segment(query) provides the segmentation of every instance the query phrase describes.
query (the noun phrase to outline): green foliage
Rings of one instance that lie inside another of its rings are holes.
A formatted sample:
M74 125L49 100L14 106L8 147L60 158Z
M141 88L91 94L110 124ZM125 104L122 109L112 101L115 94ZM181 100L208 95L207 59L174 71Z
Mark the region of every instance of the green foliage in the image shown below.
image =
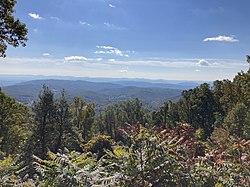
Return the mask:
M57 152L60 150L62 150L66 147L67 149L74 150L79 150L80 148L77 136L77 133L73 126L72 120L71 120L73 115L72 114L70 110L70 105L67 100L66 93L64 90L61 92L61 96L57 102L56 100L56 110L57 108L56 115L56 119L57 121L56 128L58 136L56 138L55 136L56 142L55 146L54 151Z
M125 126L128 120L128 117L125 111L122 109L121 104L113 104L106 107L104 112L100 112L100 113L96 120L98 127L100 133L109 135L111 137L115 139L117 138L117 129Z
M23 177L19 174L22 173L25 168L22 167L22 163L18 163L17 160L17 158L14 158L10 156L9 156L1 160L0 161L0 186L7 187L17 186L17 185L25 187L34 187L36 186L33 180L34 179L28 178L30 176L26 173ZM27 179L24 179L25 178Z
M249 71L245 73L243 72L238 73L238 75L236 75L233 81L235 89L235 95L237 99L237 102L239 102L243 103L249 107L250 103L250 71L248 70Z
M101 135L97 135L99 136L95 136L89 141L84 146L83 144L83 149L87 151L89 151L97 154L97 158L99 159L104 155L106 150L112 150L112 144L114 143L110 137L109 136Z
M169 102L165 102L160 108L160 111L154 111L152 114L152 119L154 124L158 126L162 126L171 128L175 127L180 120L179 119L180 114L179 113L178 106L177 104L172 102L173 101L167 101Z
M42 186L52 186L56 187L67 186L84 186L88 187L97 186L116 186L117 183L116 176L109 176L104 167L93 157L91 153L87 153L81 154L77 152L73 152L68 154L62 154L56 153L58 154L49 153L49 160L42 160L36 156L34 162L36 169L39 174L38 180L38 184Z
M78 133L74 130L72 120L71 121L72 115L70 110L70 106L67 100L65 91L62 91L61 96L58 101L56 100L54 94L48 87L44 85L42 90L39 95L39 99L33 104L34 119L36 127L34 131L30 141L32 141L33 146L34 154L44 159L48 150L48 149L57 152L65 147L71 149L79 149L77 135Z
M209 137L213 130L213 124L215 121L214 113L216 112L216 104L214 96L210 87L207 83L203 83L205 84L202 84L198 87L194 89L189 90L182 93L183 98L178 101L177 104L179 118L180 122L186 122L192 125L196 129L200 128L204 130L204 133L205 137Z
M25 24L21 23L19 19L15 19L13 15L14 11L14 5L16 4L16 0L1 0L0 3L0 57L6 57L5 52L7 48L7 44L17 47L20 45L25 46L25 42L27 41L27 37L26 36L28 31L27 30Z
M28 108L17 102L13 99L8 96L7 96L2 92L0 90L0 151L4 152L6 155L13 154L17 154L19 151L21 147L26 141L29 136L30 132L30 128L28 122L29 113Z
M91 103L92 104L87 104L85 101L78 97L74 97L73 102L71 106L72 113L73 117L73 123L74 125L80 133L78 137L82 139L82 141L85 141L89 139L90 133L89 135L93 122L94 124L94 117L95 113L94 108L95 110L95 104Z
M74 176L76 176L76 172L79 170L77 166L73 164L71 160L66 155L62 154L55 154L51 152L48 153L49 159L50 160L43 160L35 156L34 157L35 161L34 164L36 169L40 174L40 183L42 183L46 186L78 186L79 184L79 179Z
M38 101L35 102L33 107L33 111L35 115L36 128L34 132L33 139L35 146L34 154L35 154L42 158L46 158L46 154L48 149L52 149L52 151L55 147L55 143L54 139L57 135L56 127L57 123L56 118L56 114L57 110L55 101L54 94L48 87L44 85L42 91L40 92Z
M222 128L215 128L210 138L211 144L212 144L214 148L218 149L218 147L222 147L226 146L230 144L230 140L231 138L229 133L226 129Z
M114 139L119 140L119 136L116 131L120 128L125 128L128 124L135 125L133 124L138 124L140 123L145 125L151 122L151 117L148 111L143 107L142 102L138 99L133 99L135 100L131 100L120 103L116 103L111 105L109 105L105 108L104 112L100 112L100 114L96 120L96 125L99 127L97 127L102 134L106 134L110 136Z
M144 124L143 117L144 113L142 109L142 105L141 101L137 98L134 100L123 102L121 106L122 108L126 113L128 120L127 122L130 124L135 124L140 123Z
M245 56L247 57L247 61L250 65L250 56L249 55Z
M174 127L178 122L191 124L196 129L203 129L204 133L204 138L208 138L215 127L220 128L222 127L227 128L231 135L236 135L242 138L249 139L249 130L250 92L250 71L245 72L239 72L232 81L228 80L218 81L220 80L215 81L212 88L206 83L202 84L198 88L183 91L181 99L174 103L166 103L161 107L160 111L154 112L152 114L152 118L155 125L159 126ZM248 60L249 62L249 56L247 56Z
M227 115L224 121L224 127L228 130L230 134L238 136L243 138L250 139L250 111L246 105L242 103L237 103Z

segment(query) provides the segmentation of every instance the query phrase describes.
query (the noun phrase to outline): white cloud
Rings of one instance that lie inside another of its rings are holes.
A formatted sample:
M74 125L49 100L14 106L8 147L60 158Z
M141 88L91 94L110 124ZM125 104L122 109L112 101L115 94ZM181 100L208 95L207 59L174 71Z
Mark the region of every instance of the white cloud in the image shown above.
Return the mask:
M117 7L115 5L111 4L109 4L109 7L113 8Z
M108 29L113 30L122 30L120 31L124 30L127 30L127 28L118 26L111 23L105 22L104 23L104 24Z
M96 61L100 61L99 62L103 60L102 58L97 58Z
M199 66L209 66L210 65L209 62L203 59L199 60L200 61L196 64Z
M50 53L44 53L43 56L50 56Z
M83 61L87 63L96 63L100 64L103 60L103 58L89 58L82 56L67 56L69 57L64 57L64 63L65 61L70 62L79 62Z
M111 62L115 62L115 59L110 59L107 61Z
M206 38L203 40L204 42L211 41L227 42L238 42L239 40L234 38L234 36L230 36L220 35L221 36L214 37Z
M80 24L86 26L90 26L88 27L92 26L92 25L88 23L83 21L79 21Z
M93 53L98 54L106 54L108 52L102 51L96 51Z
M128 70L127 69L123 69L118 71L121 73L128 73Z
M198 69L196 69L195 72L200 72L200 70Z
M96 54L111 54L123 57L129 57L128 53L127 55L128 51L124 51L126 52L120 50L117 48L110 46L95 46L99 49L103 49L101 50L93 52Z
M102 49L108 49L106 50L111 49L109 50L113 49L117 49L111 46L96 46L97 48Z
M90 60L88 58L81 56L71 56L67 57L64 57L64 60L67 61L85 61Z
M44 19L44 18L37 14L33 13L30 13L28 14L31 18L40 20Z

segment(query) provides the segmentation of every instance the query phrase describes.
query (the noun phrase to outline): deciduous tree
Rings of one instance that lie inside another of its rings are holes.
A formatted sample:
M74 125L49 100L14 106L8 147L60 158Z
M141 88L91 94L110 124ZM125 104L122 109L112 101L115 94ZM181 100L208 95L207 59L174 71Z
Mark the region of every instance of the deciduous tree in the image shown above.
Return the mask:
M7 48L7 44L11 45L14 47L23 46L27 45L25 43L27 40L27 36L26 38L27 32L28 32L25 24L21 23L19 19L16 19L13 15L14 11L15 13L14 7L15 3L16 5L16 0L1 0L0 3L0 57L6 57L5 52Z
M20 150L20 146L25 142L30 131L28 123L28 115L29 113L28 108L17 102L12 98L6 95L0 90L0 152L2 151L3 152L7 155L12 154L17 154Z

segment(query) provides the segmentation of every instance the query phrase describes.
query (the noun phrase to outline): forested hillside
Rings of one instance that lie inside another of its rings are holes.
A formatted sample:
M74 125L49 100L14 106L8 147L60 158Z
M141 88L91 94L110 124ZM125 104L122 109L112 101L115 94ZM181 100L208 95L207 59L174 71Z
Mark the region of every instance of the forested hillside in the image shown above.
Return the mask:
M121 82L119 83L97 82L93 82L78 80L63 80L49 79L47 80L34 80L20 83L15 85L7 86L2 88L5 93L14 98L18 101L26 105L31 105L32 102L38 98L39 92L44 84L48 86L54 93L56 98L60 96L60 92L64 89L67 93L67 98L70 102L75 96L79 96L87 102L94 102L98 106L103 106L115 102L119 102L139 98L145 103L152 108L159 108L160 103L164 102L164 100L176 100L180 98L182 86L165 84L151 84L146 82L140 86L140 82L134 82L133 86L128 86L131 85L127 82L128 85L123 85L126 84ZM173 87L175 86L175 88L168 88L168 86Z
M66 91L62 89L59 97L56 97L53 90L44 85L37 99L30 108L24 106L0 90L0 186L139 186L143 187L174 186L215 186L219 187L226 186L249 186L250 180L250 69L246 72L239 72L232 81L228 80L216 81L211 85L205 83L193 89L183 91L181 98L177 101L166 101L158 111L152 111L142 104L138 98L108 105L101 111L96 111L96 103L90 103L79 97L75 97L69 102Z

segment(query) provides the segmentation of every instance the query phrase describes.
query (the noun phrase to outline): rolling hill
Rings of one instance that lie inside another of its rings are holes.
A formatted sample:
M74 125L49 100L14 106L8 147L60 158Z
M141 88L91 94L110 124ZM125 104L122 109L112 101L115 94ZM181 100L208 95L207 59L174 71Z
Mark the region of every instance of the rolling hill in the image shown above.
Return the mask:
M70 100L75 96L79 96L88 102L95 102L98 106L102 106L114 102L118 102L131 99L138 98L142 100L146 104L153 107L158 107L159 104L167 100L174 100L179 98L181 93L182 89L167 88L167 84L157 83L159 84L149 83L134 82L130 82L122 83L117 81L116 83L100 82L94 82L79 80L64 80L49 79L45 80L34 80L20 83L13 85L2 87L3 91L14 98L18 101L27 105L30 105L32 101L38 98L39 93L42 88L44 84L54 91L55 95L58 97L63 89L65 90Z

